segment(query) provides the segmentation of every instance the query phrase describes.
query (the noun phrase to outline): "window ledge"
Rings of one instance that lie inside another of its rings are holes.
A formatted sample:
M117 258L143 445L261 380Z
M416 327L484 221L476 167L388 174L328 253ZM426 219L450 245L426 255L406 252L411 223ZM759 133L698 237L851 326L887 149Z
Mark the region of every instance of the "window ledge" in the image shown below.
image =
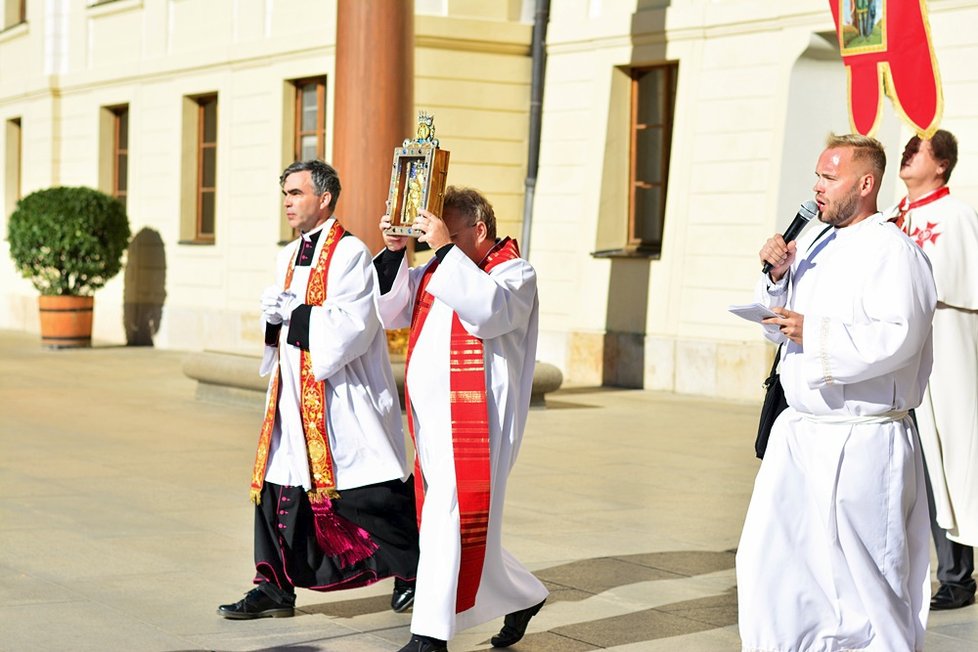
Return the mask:
M657 249L637 247L624 247L620 248L595 251L589 254L594 258L618 258L641 259L661 259L661 249Z
M142 8L145 0L99 0L89 4L87 8L89 17L98 17Z
M17 37L28 34L28 21L23 21L6 27L0 30L0 43L17 38Z
M216 242L213 240L178 240L177 244L182 245L205 246L213 246Z

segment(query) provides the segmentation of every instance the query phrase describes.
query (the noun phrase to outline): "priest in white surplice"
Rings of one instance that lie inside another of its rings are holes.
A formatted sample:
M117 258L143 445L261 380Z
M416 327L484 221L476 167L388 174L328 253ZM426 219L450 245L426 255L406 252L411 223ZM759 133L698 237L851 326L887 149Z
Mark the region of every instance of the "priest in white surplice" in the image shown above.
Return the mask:
M925 480L917 435L908 411L920 403L932 364L931 325L937 295L929 265L919 248L876 210L877 194L886 163L882 146L874 139L858 136L833 136L817 161L814 190L822 224L815 224L799 242L786 244L779 234L766 241L759 258L775 267L758 282L757 298L781 316L764 320L766 337L775 342L786 342L780 377L789 406L776 421L756 480L737 555L739 623L744 650L826 652L846 650L901 652L922 650L928 610L929 552Z
M952 133L940 129L929 139L911 138L904 149L900 175L907 188L907 196L886 213L922 248L932 264L939 299L934 319L934 367L921 406L915 410L931 491L931 525L938 558L937 578L941 584L931 601L931 609L952 609L974 604L976 588L973 546L978 545L978 395L978 215L972 207L951 195L947 184L957 160L957 142Z
M407 238L388 235L389 219L381 221L386 247L375 259L380 282L380 314L386 328L411 327L405 374L406 404L421 473L415 473L420 512L420 557L410 641L400 652L435 652L447 650L447 643L457 631L505 615L505 625L491 641L496 648L511 645L522 638L530 618L539 611L549 591L500 545L506 482L518 453L526 421L535 362L538 304L535 272L510 238L496 240L495 218L490 204L475 190L447 188L442 218L422 210L414 225L437 254L426 265L408 270L404 254Z
M282 173L281 182L287 221L301 236L279 252L275 282L263 295L265 346L261 374L271 378L251 481L251 496L256 505L254 524L255 587L240 601L218 607L220 616L235 620L293 616L296 586L324 592L362 586L395 576L392 610L403 611L410 605L419 554L413 488L410 483L397 392L387 352L387 342L376 308L376 277L369 250L332 216L342 187L335 169L320 160L295 162Z

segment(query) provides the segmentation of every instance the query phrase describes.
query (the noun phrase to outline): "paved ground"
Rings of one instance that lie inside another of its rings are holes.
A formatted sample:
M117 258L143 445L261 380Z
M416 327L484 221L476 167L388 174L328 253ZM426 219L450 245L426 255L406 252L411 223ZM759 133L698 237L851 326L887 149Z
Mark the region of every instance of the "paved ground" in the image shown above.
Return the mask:
M3 652L260 650L354 652L392 652L407 640L410 615L389 612L390 580L356 591L328 594L300 591L296 618L240 622L224 621L213 612L218 604L235 600L247 590L251 573L251 507L246 495L261 409L196 401L194 382L182 375L180 352L106 346L74 351L42 351L35 336L0 331L0 648ZM589 650L710 652L739 650L733 556L757 463L751 451L757 406L686 398L653 392L576 388L552 394L548 409L533 410L520 460L510 484L505 531L507 547L550 585L552 597L515 650L527 652L576 652ZM978 607L932 615L928 651L960 652L978 650ZM498 622L462 633L452 644L453 652L485 650Z

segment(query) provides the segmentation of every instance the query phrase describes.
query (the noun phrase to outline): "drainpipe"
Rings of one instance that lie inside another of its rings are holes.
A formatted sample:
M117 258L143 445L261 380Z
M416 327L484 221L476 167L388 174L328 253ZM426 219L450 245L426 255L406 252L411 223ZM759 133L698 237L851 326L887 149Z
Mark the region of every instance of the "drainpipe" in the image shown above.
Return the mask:
M536 0L531 52L532 56L532 73L529 133L529 144L527 174L525 181L524 208L523 213L521 252L524 259L529 259L533 204L538 171L542 113L542 105L546 59L546 34L549 18L550 0Z

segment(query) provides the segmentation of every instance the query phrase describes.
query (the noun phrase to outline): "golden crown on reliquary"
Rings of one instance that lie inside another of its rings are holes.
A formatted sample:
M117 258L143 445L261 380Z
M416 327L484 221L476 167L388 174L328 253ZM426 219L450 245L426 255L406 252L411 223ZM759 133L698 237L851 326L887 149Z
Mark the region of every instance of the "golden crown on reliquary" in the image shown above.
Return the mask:
M439 141L435 136L434 115L426 111L419 111L415 137L404 140L401 146L394 148L389 194L387 202L391 225L388 234L418 237L422 234L412 226L420 210L426 210L437 215L441 215L450 153L439 148Z

